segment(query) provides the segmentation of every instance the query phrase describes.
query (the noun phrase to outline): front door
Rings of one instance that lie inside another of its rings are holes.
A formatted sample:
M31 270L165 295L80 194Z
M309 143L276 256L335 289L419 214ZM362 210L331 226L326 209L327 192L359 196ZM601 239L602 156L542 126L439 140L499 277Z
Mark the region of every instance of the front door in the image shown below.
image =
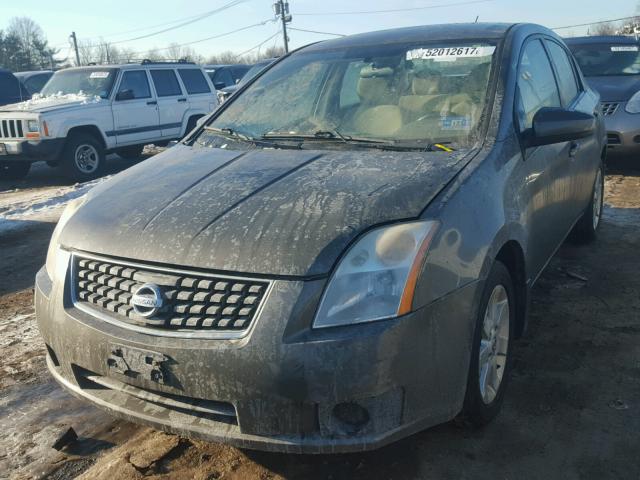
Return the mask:
M128 70L123 72L112 107L114 120L114 131L106 133L107 135L116 137L116 144L129 144L140 143L161 138L157 101L151 90L146 70Z
M166 138L178 138L181 134L183 119L189 107L186 95L182 90L174 69L165 68L163 69L152 69L150 71L157 97L160 126L162 136Z
M566 205L569 194L566 187L571 183L573 173L570 162L570 142L561 142L554 144L528 148L524 153L525 189L528 199L528 203L526 223L528 227L528 263L532 280L537 277L564 238L573 221L572 213L567 211ZM534 39L525 44L518 70L518 92L516 110L520 132L525 132L532 128L534 115L543 107L561 107L560 95L552 67L545 49L540 39Z

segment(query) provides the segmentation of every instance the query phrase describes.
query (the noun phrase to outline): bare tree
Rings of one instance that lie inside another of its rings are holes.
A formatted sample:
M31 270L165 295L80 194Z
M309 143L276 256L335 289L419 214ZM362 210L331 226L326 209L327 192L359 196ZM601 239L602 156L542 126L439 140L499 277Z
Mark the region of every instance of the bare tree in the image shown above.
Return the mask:
M590 32L591 35L615 35L621 27L617 23L611 22L601 23L595 26Z

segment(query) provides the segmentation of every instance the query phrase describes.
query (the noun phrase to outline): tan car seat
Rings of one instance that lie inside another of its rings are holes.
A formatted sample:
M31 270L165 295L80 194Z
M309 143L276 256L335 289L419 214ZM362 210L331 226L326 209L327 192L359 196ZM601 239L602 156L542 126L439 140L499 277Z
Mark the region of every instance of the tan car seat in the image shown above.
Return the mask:
M351 128L363 136L392 137L402 126L402 113L397 104L397 96L392 85L393 73L392 68L378 68L366 67L361 70L356 92L360 98L361 102L353 117Z
M441 77L439 74L435 73L427 76L415 76L412 81L411 88L411 95L406 95L399 98L399 105L409 118L414 118L423 114L426 112L425 106L429 104L434 104L434 100L443 97L440 87Z

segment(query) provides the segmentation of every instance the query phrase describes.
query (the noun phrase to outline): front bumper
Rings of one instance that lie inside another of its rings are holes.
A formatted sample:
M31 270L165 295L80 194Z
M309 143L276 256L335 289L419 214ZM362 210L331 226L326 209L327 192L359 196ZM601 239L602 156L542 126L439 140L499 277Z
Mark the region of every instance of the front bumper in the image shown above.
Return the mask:
M626 103L622 101L613 114L604 116L608 139L608 154L613 155L617 154L624 155L640 153L640 114L631 114L625 111Z
M38 161L53 161L57 160L64 146L65 139L59 138L53 139L46 139L38 141L29 141L23 140L17 141L8 140L4 141L0 138L0 143L4 144L5 155L0 155L0 161L23 162L27 162L32 163Z
M49 353L47 363L55 379L68 390L119 417L174 433L253 449L301 453L329 453L367 450L379 447L433 425L452 419L461 409L465 393L479 282L469 285L419 311L394 320L340 328L310 330L304 318L312 317L317 297L307 292L321 292L323 282L275 281L263 309L248 337L232 340L180 339L135 332L100 320L74 307L70 300L69 277L53 284L43 268L36 278L36 314ZM163 383L113 373L107 361L115 346L160 353L168 358ZM359 417L355 427L352 417L338 414L337 405L366 410L368 418Z

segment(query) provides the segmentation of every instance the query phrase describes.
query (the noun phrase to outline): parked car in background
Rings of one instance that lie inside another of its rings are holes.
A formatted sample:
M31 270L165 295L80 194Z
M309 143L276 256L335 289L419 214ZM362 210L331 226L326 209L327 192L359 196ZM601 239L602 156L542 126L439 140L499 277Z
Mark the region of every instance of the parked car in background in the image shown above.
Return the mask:
M40 92L48 80L50 79L54 72L52 71L42 70L44 71L36 71L18 72L14 74L22 84L25 89L32 95Z
M192 63L166 63L145 61L137 64L94 66L67 69L56 72L37 97L29 101L0 107L0 123L4 128L0 135L0 161L4 167L0 171L5 177L20 178L27 174L32 162L45 161L51 166L60 166L68 177L81 181L99 176L105 167L105 155L112 151L127 159L139 158L145 144L165 144L182 137L196 126L196 121L216 108L218 101L212 85L202 68Z
M636 155L640 154L640 43L634 36L590 36L565 39L579 64L585 77L592 88L601 94L601 112L604 117L607 131L609 152L613 154Z
M0 106L18 102L29 99L31 95L29 93L21 84L20 82L12 72L8 70L0 68Z
M238 64L232 65L205 65L204 68L213 83L216 90L220 90L227 87L237 84L243 77L251 67L250 65Z
M256 63L249 69L238 83L218 90L218 97L221 103L224 101L239 88L253 78L263 70L269 65L277 60L277 58L269 58Z
M361 34L309 45L294 52L245 85L178 145L114 177L67 206L52 237L46 264L36 277L36 313L50 372L63 387L120 417L184 435L227 442L241 447L300 453L340 452L373 449L462 414L477 426L496 416L503 401L516 339L525 329L531 288L567 234L583 241L593 239L600 224L606 136L596 94L585 82L564 42L554 32L538 25L474 24L415 27Z

